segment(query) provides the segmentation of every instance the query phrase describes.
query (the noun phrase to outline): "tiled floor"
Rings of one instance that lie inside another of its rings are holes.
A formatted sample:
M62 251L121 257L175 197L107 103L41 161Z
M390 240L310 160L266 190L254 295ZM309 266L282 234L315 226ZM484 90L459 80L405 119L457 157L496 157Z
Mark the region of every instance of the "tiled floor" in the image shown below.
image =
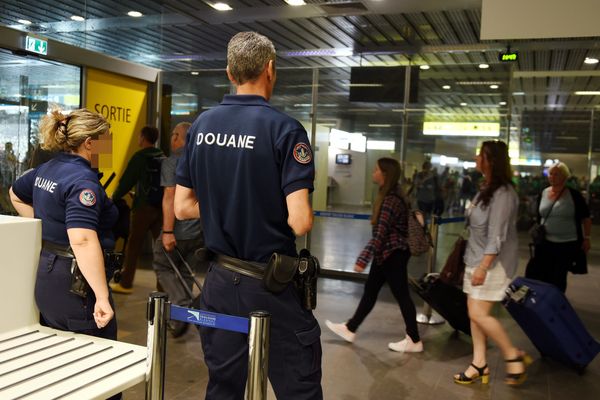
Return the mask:
M387 350L387 342L400 340L405 332L401 315L387 288L382 291L379 302L361 327L354 344L348 344L338 339L324 327L324 320L344 321L352 315L362 292L362 282L320 279L318 307L315 314L322 326L323 364L323 386L325 398L337 400L390 399L474 399L600 399L600 357L591 363L583 376L564 366L549 360L542 360L532 344L506 312L499 307L497 312L515 343L535 357L527 383L520 388L510 388L503 384L503 361L497 348L492 344L489 350L489 363L492 375L490 385L459 386L452 382L452 374L462 370L471 362L470 338L461 334L457 338L448 324L420 327L425 346L425 352L417 355L403 355ZM181 339L168 338L166 385L166 400L203 399L207 380L207 371L202 361L202 353L197 332L192 329ZM147 294L153 290L155 283L153 271L141 269L136 277L136 289L133 295L116 295L120 340L138 344L146 344L145 308ZM594 337L600 338L600 244L591 253L590 274L583 276L570 276L567 296ZM350 269L361 246L352 244L365 237L365 225L352 229L344 229L344 219L320 225L335 224L337 229L326 226L316 226L312 246L321 246L323 264L341 266ZM446 228L441 238L439 259L443 259L461 227ZM139 385L126 391L124 396L126 400L144 399L144 386ZM421 274L425 267L425 260L412 260L409 269L413 276ZM527 249L521 247L521 272L526 261ZM420 309L423 302L414 294L414 299ZM366 226L366 239L370 233ZM268 398L275 399L271 391Z

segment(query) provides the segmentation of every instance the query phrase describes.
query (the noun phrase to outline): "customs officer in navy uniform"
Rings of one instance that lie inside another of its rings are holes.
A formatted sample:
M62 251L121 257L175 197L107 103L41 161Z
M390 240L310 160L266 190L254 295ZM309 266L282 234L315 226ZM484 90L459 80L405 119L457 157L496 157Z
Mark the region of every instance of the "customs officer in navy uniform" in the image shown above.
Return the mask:
M266 290L260 278L248 276L245 265L263 268L274 252L293 257L297 255L295 238L305 234L312 228L313 216L308 194L313 190L314 162L306 131L298 121L272 108L269 104L276 78L274 46L268 38L253 32L240 32L230 40L227 53L227 75L236 88L236 95L226 95L220 105L201 114L189 130L186 147L178 165L175 201L175 213L178 219L197 218L202 215L206 247L216 255L207 274L202 295L202 308L213 312L247 317L251 311L264 310L271 312L271 328L269 378L277 398L286 400L307 399L322 399L320 328L311 311L303 307L298 293L292 282L282 293L274 294ZM248 365L247 335L215 329L201 328L202 345L209 375L206 399L243 399Z
M10 194L12 203L20 216L40 218L42 222L42 246L35 287L35 300L41 315L41 323L53 328L112 339L116 339L117 327L107 280L112 273L107 252L114 248L114 239L111 230L117 219L117 210L103 189L91 164L98 136L109 133L110 125L102 115L83 109L71 111L67 116L56 110L42 119L40 126L44 147L50 150L61 150L58 156L23 175L11 186ZM74 257L78 268L87 283L72 292L72 271L75 265Z

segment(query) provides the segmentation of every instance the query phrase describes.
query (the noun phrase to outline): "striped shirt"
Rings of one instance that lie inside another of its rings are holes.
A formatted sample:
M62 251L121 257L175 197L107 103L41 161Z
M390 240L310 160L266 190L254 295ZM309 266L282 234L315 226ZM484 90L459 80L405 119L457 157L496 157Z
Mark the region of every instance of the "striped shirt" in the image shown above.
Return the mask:
M377 222L373 227L373 236L367 244L357 259L356 264L362 267L366 267L369 262L374 258L375 263L380 265L396 250L400 249L407 250L408 246L407 238L408 234L408 208L404 200L398 195L394 193L386 195L382 203L379 216Z

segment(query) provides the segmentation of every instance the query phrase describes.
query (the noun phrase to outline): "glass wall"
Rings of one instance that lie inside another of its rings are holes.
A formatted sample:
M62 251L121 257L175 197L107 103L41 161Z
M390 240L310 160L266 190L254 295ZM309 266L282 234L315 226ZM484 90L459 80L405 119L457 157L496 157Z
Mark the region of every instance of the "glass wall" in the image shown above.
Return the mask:
M81 71L79 67L28 57L17 56L0 49L0 213L7 214L14 212L8 198L8 190L14 179L27 169L45 159L44 154L39 149L39 138L38 123L40 119L49 110L56 107L66 110L76 109L80 106Z

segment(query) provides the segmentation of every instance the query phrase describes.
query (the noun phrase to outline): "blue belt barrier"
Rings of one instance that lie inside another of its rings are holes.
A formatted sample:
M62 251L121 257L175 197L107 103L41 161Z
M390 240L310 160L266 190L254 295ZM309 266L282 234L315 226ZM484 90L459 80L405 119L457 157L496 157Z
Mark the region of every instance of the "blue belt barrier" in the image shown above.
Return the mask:
M314 211L314 215L320 217L325 217L338 218L349 219L366 220L370 220L371 216L370 214L364 214L344 213L340 212L320 211Z
M447 223L463 222L465 221L465 217L463 216L464 217L459 217L443 218L439 218L436 220L436 224L438 225L449 224Z
M249 319L247 318L215 313L206 311L183 307L175 305L170 305L170 319L207 327L232 331L241 333L248 334L249 330Z

